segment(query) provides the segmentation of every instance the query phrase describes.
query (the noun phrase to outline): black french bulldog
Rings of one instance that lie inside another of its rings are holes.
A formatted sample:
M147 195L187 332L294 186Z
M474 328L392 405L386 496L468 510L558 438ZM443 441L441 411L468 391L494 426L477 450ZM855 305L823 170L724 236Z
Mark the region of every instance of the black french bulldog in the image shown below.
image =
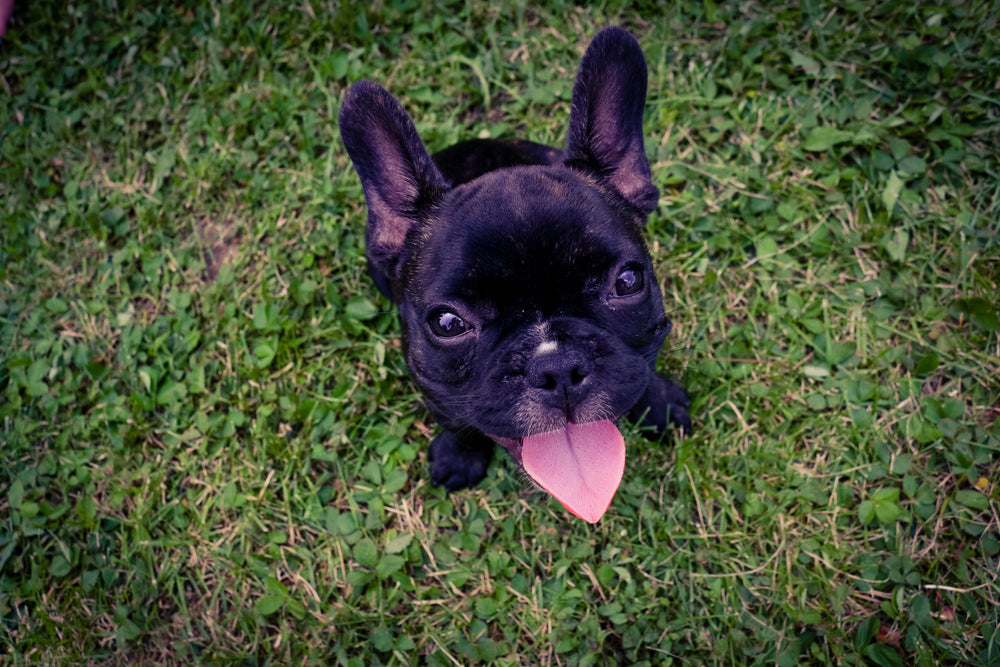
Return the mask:
M574 86L566 151L526 141L470 140L429 156L407 114L390 94L372 81L357 82L345 96L339 119L343 140L361 180L369 212L366 236L369 271L380 291L398 304L406 362L442 432L430 444L432 482L453 490L476 484L483 478L497 442L530 477L579 517L595 523L608 508L624 470L624 441L614 422L624 414L661 435L669 425L689 429L688 398L682 388L653 372L657 355L671 328L641 228L659 200L643 145L642 121L647 82L646 63L637 41L620 27L600 31L585 54Z

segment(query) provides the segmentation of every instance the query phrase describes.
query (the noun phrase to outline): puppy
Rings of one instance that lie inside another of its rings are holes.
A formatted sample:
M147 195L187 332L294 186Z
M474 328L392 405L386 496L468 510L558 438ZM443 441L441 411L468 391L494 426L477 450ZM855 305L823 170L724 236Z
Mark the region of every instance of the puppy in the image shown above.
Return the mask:
M399 306L405 361L441 431L429 444L432 482L452 490L476 484L484 477L496 443L537 483L577 516L595 524L606 511L623 476L626 447L615 421L625 414L659 437L670 425L689 429L688 397L679 386L653 372L657 355L671 328L641 229L659 200L643 145L642 121L647 83L646 62L637 41L620 27L600 31L584 55L574 87L565 151L527 141L470 140L429 156L401 104L370 80L355 83L346 95L338 118L343 141L362 183L368 210L366 237L369 272L379 290Z

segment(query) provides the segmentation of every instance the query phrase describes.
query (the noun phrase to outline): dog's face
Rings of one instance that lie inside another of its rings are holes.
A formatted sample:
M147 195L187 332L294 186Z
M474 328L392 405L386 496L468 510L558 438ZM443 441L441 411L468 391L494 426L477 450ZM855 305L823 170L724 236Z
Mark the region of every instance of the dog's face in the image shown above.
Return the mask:
M364 188L370 214L367 232L369 268L379 288L399 305L407 364L431 411L445 432L432 443L434 481L453 487L476 481L482 471L456 471L480 461L484 437L501 444L531 477L578 515L595 522L607 507L620 480L624 464L624 442L613 422L649 395L655 359L670 327L640 227L659 199L643 148L641 125L646 83L645 61L634 39L621 29L607 29L595 39L584 58L574 90L567 150L549 152L529 165L490 170L467 181L457 170L439 168L426 152L406 114L388 92L367 81L353 86L341 110L341 131ZM462 162L491 161L493 146L471 148Z
M648 253L635 223L621 218L584 176L562 167L519 167L487 174L448 193L418 241L415 260L408 263L398 305L406 331L408 363L415 378L433 408L454 422L455 429L469 425L503 443L565 428L568 421L579 424L616 418L634 405L646 388L653 361L669 329Z

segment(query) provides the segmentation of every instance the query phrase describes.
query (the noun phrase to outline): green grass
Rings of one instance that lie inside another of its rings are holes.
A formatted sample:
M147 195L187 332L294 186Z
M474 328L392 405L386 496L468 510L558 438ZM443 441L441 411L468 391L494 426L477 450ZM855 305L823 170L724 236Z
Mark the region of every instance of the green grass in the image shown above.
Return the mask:
M163 4L100 1L74 4L20 2L0 53L0 658L9 665L206 663L358 665L1000 665L1000 329L997 294L1000 283L1000 45L995 2L961 2L605 3L599 9L511 2L239 3ZM606 518L591 528L536 492L502 459L479 488L450 495L429 485L424 452L433 427L406 376L395 315L364 274L362 190L340 144L335 117L346 85L362 77L378 80L402 100L432 150L469 135L563 141L575 68L590 37L611 22L635 32L651 65L646 144L663 197L647 228L676 328L662 368L679 377L694 397L695 433L681 443L649 443L629 426L626 478Z

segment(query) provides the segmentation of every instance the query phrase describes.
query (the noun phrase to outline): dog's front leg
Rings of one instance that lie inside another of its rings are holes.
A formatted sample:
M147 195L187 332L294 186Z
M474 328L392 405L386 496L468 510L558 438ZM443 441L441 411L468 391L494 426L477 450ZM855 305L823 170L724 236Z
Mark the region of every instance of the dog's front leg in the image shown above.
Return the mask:
M677 384L657 374L653 374L645 393L628 414L629 418L643 427L652 429L651 436L657 437L665 433L670 425L686 434L691 431L690 401L685 391Z
M465 433L461 436L449 430L445 429L431 441L429 449L430 469L432 480L435 485L442 486L449 492L476 485L485 477L488 466L493 456L495 444L491 439L474 431Z

